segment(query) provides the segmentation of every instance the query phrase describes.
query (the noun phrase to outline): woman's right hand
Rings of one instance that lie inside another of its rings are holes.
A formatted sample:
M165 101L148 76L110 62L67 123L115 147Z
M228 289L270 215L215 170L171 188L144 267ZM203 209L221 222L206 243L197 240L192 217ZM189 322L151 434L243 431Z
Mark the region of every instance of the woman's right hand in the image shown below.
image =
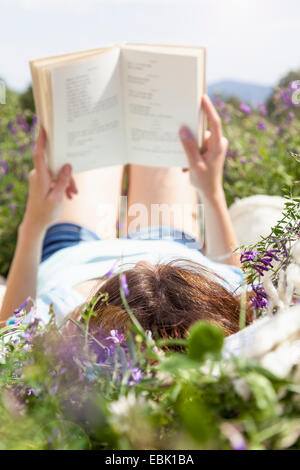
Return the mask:
M46 143L46 135L45 131L41 126L33 158L34 164L34 168L29 175L29 192L25 214L21 227L28 226L31 231L35 228L42 230L57 222L60 214L64 193L71 200L73 195L78 193L74 179L72 177L72 169L70 165L64 165L59 172L56 178L52 177L47 167L44 154Z
M199 149L197 141L190 130L186 127L180 128L180 137L189 162L189 168L183 171L189 171L191 184L199 190L201 197L207 199L212 199L223 193L223 171L225 158L228 145L227 139L223 136L221 120L214 106L208 96L204 95L202 99L202 106L210 124L210 130L206 134L202 151Z

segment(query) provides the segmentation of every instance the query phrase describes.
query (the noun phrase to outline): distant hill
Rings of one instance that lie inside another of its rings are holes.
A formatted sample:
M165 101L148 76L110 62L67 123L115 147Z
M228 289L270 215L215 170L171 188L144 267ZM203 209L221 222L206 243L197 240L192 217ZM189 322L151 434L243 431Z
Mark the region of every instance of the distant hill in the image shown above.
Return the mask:
M252 83L243 82L226 80L208 84L208 93L210 97L219 94L227 98L234 96L241 100L249 103L255 105L260 102L265 102L271 94L273 90L272 86L261 85Z

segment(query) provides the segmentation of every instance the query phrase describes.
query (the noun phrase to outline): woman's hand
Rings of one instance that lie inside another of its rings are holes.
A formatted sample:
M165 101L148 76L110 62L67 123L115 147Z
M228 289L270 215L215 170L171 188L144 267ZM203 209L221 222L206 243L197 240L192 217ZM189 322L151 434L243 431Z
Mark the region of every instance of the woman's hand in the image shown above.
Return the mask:
M42 247L45 232L48 226L56 222L59 216L64 193L66 190L67 197L72 199L72 195L77 192L76 187L71 175L71 169L70 165L64 165L55 179L52 178L47 168L44 156L46 137L45 131L41 128L39 134L34 155L34 168L31 172L29 178L29 195L25 215L19 230L17 244L7 280L7 287L0 313L0 323L7 320L13 313L15 309L21 305L28 296L34 299L36 295L38 267L41 260Z
M227 139L222 134L222 129L221 120L215 108L207 95L203 95L202 104L210 125L210 132L207 132L202 151L198 148L197 141L189 129L185 127L180 128L180 134L181 140L189 161L190 166L188 170L184 169L183 171L190 171L190 178L191 184L199 190L200 194L208 200L223 192L223 172L225 157L228 146Z
M34 160L34 168L29 175L29 194L25 214L22 225L26 224L28 227L44 230L57 221L59 217L64 193L66 192L67 197L71 199L73 194L78 192L74 181L71 175L72 170L70 165L63 166L55 179L53 179L46 165L44 154L46 139L46 135L45 131L41 126L33 158Z
M191 183L199 190L201 200L205 208L205 254L214 260L233 265L240 266L238 253L232 254L238 245L237 240L227 207L226 200L223 188L223 172L224 164L228 143L222 134L222 127L220 118L209 98L205 95L202 100L202 105L208 119L210 126L210 132L207 133L202 151L199 150L197 142L189 129L184 126L180 131L180 136L190 164L189 170L182 171L190 171L190 177Z

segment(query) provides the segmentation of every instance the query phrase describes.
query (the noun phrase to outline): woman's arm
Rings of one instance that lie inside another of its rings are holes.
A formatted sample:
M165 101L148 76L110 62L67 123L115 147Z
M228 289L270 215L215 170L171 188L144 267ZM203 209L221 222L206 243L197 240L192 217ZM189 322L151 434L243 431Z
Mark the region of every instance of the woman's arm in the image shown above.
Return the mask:
M47 168L44 156L44 152L46 140L45 130L41 129L39 135L34 155L34 167L29 176L29 195L26 210L23 221L20 226L18 232L18 239L14 257L7 280L7 286L0 313L0 323L5 322L24 301L28 297L35 298L36 294L37 275L39 263L41 259L42 245L45 233L47 229L51 224L55 223L59 216L63 195L66 190L68 198L72 198L72 194L77 192L74 182L71 176L71 167L67 164L61 169L56 179L52 178Z
M222 263L238 266L240 266L239 254L232 252L239 246L229 214L225 197L224 191L221 189L219 194L216 193L208 197L202 196L202 201L204 205L205 227L205 244L206 255L215 261L224 262Z
M0 322L5 322L24 301L28 297L35 298L36 292L37 272L41 257L42 246L45 230L35 229L26 223L20 226L18 232L18 239L13 261L11 265L7 282L5 295L2 304L0 315Z
M196 140L189 129L184 126L180 131L180 136L189 161L190 166L189 170L191 183L198 189L201 201L204 205L205 223L205 247L206 255L214 260L233 265L240 266L239 258L238 254L231 253L237 248L238 244L231 220L229 215L223 188L223 171L226 152L228 145L227 141L222 134L222 129L221 120L218 114L208 96L203 96L202 105L207 116L210 126L210 130L207 134L204 145L204 152L201 153Z

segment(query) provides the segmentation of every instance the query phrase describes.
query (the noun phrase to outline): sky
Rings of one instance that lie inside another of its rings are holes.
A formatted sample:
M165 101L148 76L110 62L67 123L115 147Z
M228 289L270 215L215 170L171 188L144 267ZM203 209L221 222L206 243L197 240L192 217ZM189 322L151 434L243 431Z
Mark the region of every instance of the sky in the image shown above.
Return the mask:
M273 85L290 70L300 68L300 0L0 0L0 76L10 88L21 91L30 83L29 60L43 57L99 47L113 43L127 42L157 43L207 46L207 77L209 83L227 79Z

